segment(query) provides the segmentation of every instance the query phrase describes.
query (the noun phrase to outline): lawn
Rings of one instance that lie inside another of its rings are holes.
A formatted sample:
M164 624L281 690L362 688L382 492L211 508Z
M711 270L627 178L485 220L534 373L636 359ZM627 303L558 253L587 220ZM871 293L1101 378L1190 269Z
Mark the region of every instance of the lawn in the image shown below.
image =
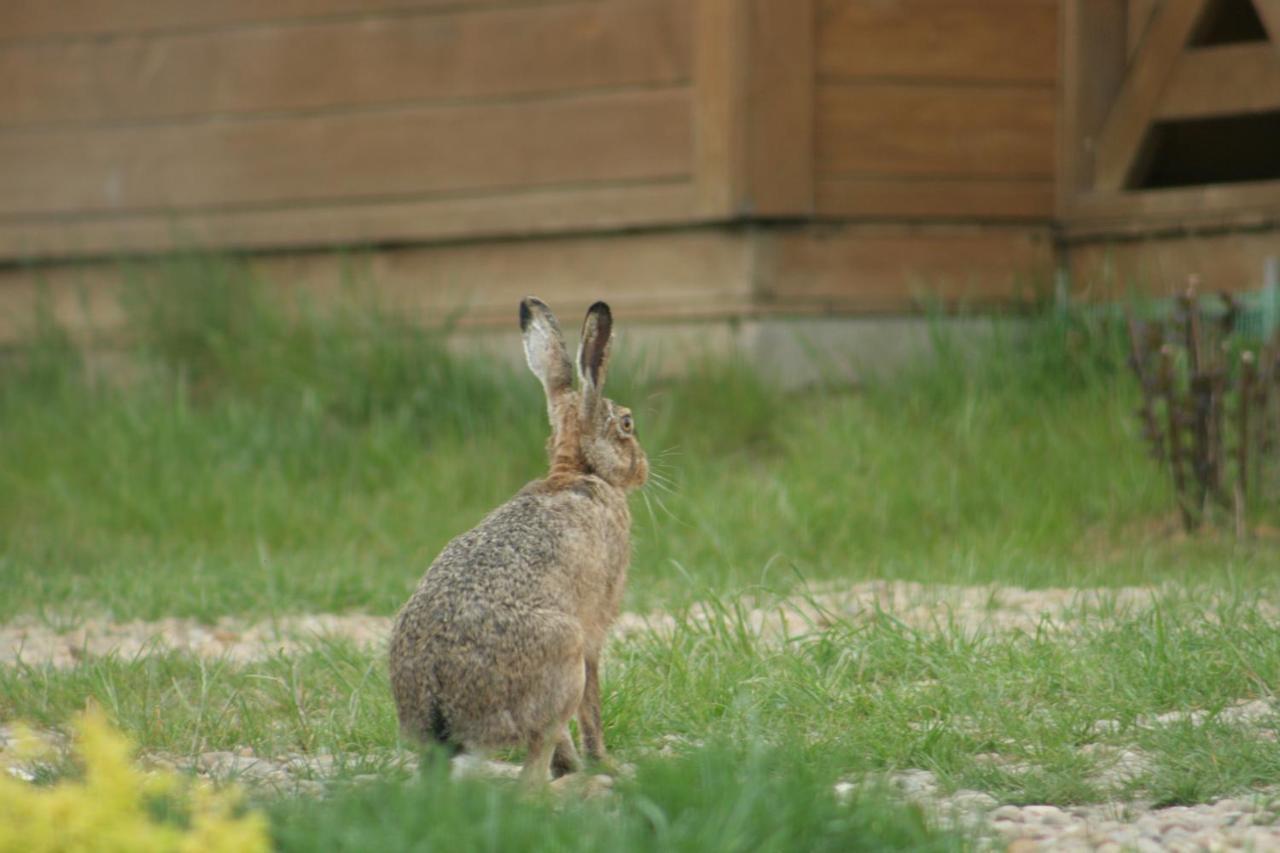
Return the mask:
M1269 699L1280 674L1277 512L1259 508L1251 522L1262 534L1243 543L1214 528L1190 538L1177 532L1168 483L1142 448L1117 328L1075 313L1002 320L976 352L939 335L935 353L868 387L783 391L759 381L743 361L705 356L678 379L653 376L642 353L619 350L609 393L632 407L659 478L633 501L635 551L625 609L671 615L665 630L627 633L606 655L605 734L618 760L637 766L608 799L566 804L523 799L496 782L449 783L437 766L415 775L403 770L381 647L334 638L240 662L179 651L83 658L65 666L18 661L0 665L0 717L59 729L91 696L146 754L191 760L211 750L338 756L321 795L281 796L254 791L280 848L515 847L537 842L550 849L800 849L957 848L975 840L895 798L875 780L898 770L928 769L945 790L980 790L1005 803L1071 804L1140 797L1160 803L1198 803L1280 782L1275 715L1245 729L1218 713L1247 699ZM410 328L356 297L322 309L283 301L228 261L176 261L162 289L140 283L127 294L128 322L107 370L45 321L0 368L0 625L18 619L65 631L87 620L269 620L301 613L393 614L439 548L530 479L544 466L545 413L534 377L446 349L439 331ZM941 608L932 625L885 613L835 613L780 638L749 618L762 601L876 579L970 587L1144 588L1147 606L1108 606L1016 630L976 631ZM1106 772L1124 750L1142 750L1143 768L1118 779ZM850 803L831 794L837 781L859 783Z

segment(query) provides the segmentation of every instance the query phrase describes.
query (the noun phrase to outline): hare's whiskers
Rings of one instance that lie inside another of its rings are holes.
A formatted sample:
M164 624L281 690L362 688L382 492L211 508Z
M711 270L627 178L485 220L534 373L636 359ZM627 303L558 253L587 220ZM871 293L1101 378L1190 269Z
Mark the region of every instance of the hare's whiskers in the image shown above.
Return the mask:
M644 489L641 489L639 493L644 503L651 522L655 528L658 526L658 521L651 502L649 496Z
M668 494L675 495L675 485L673 481L661 474L654 471L651 466L649 473L649 479L646 485L651 486Z
M692 525L677 515L669 508L667 506L660 496L655 493L654 499L662 510L674 521L677 523L687 527L692 527Z
M666 504L657 492L650 492L646 485L646 488L641 489L640 493L652 513L652 507L650 504L650 499L657 504L663 513L673 521L683 526L691 526L671 510ZM656 524L656 517L653 522Z

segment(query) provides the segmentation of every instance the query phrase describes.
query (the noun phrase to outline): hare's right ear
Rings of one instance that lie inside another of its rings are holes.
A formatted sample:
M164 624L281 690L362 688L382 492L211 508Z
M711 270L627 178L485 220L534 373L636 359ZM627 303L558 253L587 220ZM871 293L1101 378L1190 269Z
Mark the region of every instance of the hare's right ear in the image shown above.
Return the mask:
M581 382L581 409L584 417L592 418L601 399L609 358L612 327L612 318L609 306L601 301L597 301L588 309L584 322L578 353L578 369Z
M520 304L519 318L523 336L523 346L529 367L542 383L547 396L549 406L563 393L572 388L573 370L558 322L547 305L535 297L526 297Z

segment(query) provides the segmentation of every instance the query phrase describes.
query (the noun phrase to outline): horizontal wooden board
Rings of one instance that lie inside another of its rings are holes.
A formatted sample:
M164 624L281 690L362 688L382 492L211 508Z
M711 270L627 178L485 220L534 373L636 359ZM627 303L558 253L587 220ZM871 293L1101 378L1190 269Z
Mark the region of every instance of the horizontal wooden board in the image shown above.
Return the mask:
M149 212L290 202L391 199L430 193L465 193L554 185L678 178L690 174L691 126L689 90L681 88L547 101L473 107L397 109L380 112L84 131L64 130L0 134L0 215Z
M570 325L593 300L606 299L623 325L636 322L826 313L911 312L921 299L968 300L977 303L1006 300L1050 268L1052 258L1047 228L960 228L956 227L810 226L766 229L707 228L591 236L575 235L540 240L471 242L467 244L377 249L345 253L322 251L264 255L247 259L260 280L323 306L328 298L349 298L352 280L384 309L427 326L446 323L513 330L518 300L532 291L548 301ZM78 337L108 339L124 318L118 299L122 277L121 266L110 262L32 266L11 265L0 270L0 345L31 331L38 300L45 299L57 320ZM165 266L133 265L130 275L164 274Z
M590 232L688 223L694 204L692 186L688 181L525 192L496 196L354 203L253 210L197 212L183 216L153 214L0 221L0 259L25 260L66 257L112 256L122 252L160 252L198 248L272 249L536 236L576 231Z
M1252 228L1273 224L1280 220L1280 181L1222 184L1122 193L1089 192L1075 193L1068 201L1061 226L1063 235L1069 239L1157 233L1189 229Z
M892 83L838 84L825 83L817 91L816 169L820 176L922 176L1050 178L1054 170L1055 90L1047 86L1014 88L955 85L915 85Z
M578 317L593 300L606 299L619 319L665 319L737 315L750 306L750 244L746 236L721 230L689 230L597 236L573 236L533 241L510 241L376 251L350 256L348 271L375 291L381 306L421 323L438 324L454 317L460 326L513 326L519 300L533 292L560 312L561 319ZM340 266L323 253L258 258L254 266L266 281L320 295L341 294L351 281Z
M1218 116L1280 110L1280 49L1269 43L1246 43L1184 51L1178 59L1160 97L1155 113L1157 118L1168 120Z
M883 218L898 219L1048 219L1054 211L1054 184L1048 179L1004 180L952 178L825 178L815 188L817 215L828 218L849 217L867 219Z
M846 78L897 78L998 81L1003 82L1053 82L1057 75L1058 0L822 0L817 21L818 70L822 76Z
M1151 295L1166 296L1181 292L1191 274L1200 276L1203 290L1210 292L1225 290L1236 292L1258 290L1264 284L1264 270L1267 259L1277 257L1280 244L1280 221L1270 229L1261 231L1208 234L1186 234L1173 238L1112 241L1108 240L1074 244L1067 252L1073 290L1097 299L1122 297L1136 288Z
M532 241L503 241L447 246L383 249L341 254L329 251L255 257L249 263L263 282L323 305L327 298L349 297L352 279L360 283L360 293L376 300L380 308L429 327L453 321L463 326L493 326L515 332L519 299L534 292L551 304L570 329L591 301L607 299L620 323L656 320L738 316L751 312L750 238L740 231L694 230L588 237L578 236ZM0 344L31 330L39 294L46 293L56 318L79 337L108 333L124 319L117 299L122 278L117 264L99 264L0 269ZM147 275L148 266L134 266L134 274ZM163 264L153 274L164 274Z
M116 122L184 116L302 110L425 100L524 95L559 91L687 82L691 73L690 16L685 0L621 0L401 18L396 17L182 33L150 37L0 46L0 127L55 122Z
M847 225L775 231L765 257L768 269L756 272L763 284L762 299L782 309L834 311L906 311L933 300L987 303L1023 295L1051 280L1054 259L1049 227L991 227L859 226Z
M64 37L78 37L257 24L348 15L368 16L520 5L548 4L556 0L215 0L12 0L5 0L3 14L0 18L0 41Z

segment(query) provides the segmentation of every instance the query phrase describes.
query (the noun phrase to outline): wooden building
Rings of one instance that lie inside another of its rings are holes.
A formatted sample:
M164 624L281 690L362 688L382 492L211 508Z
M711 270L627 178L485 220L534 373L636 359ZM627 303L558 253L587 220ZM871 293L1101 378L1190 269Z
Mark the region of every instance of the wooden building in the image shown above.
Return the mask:
M325 291L353 261L385 300L427 323L461 311L465 324L509 323L516 297L529 291L574 305L604 293L631 319L911 312L924 297L984 304L1058 282L1084 293L1131 282L1159 289L1198 271L1215 287L1254 288L1280 240L1280 0L189 0L5 0L0 15L0 339L15 334L42 281L69 325L111 326L116 258L194 246L248 253L275 282Z

